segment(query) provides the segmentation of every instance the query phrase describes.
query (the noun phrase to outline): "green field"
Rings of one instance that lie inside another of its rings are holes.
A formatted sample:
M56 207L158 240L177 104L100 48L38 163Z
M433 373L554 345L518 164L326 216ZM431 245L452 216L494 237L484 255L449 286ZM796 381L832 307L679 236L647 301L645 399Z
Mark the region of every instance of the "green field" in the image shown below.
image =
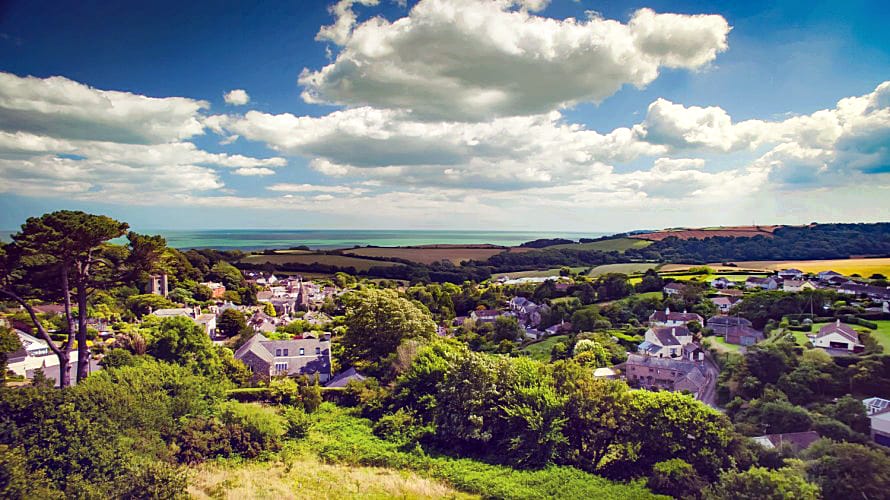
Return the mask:
M871 332L879 344L883 346L885 354L890 354L890 320L878 320L872 322L878 324L878 329Z
M727 343L723 337L717 336L712 336L704 338L704 343L712 347L718 351L723 353L727 352L731 352L738 353L741 346L740 345Z
M617 238L587 243L563 244L546 247L548 249L562 249L585 250L596 250L605 252L612 251L617 251L622 252L629 249L639 249L644 248L652 244L653 242L645 240L630 238Z
M649 269L658 268L659 264L657 263L620 263L618 264L609 264L598 266L592 269L588 275L591 276L598 276L609 273L619 273L628 274L643 273Z
M280 264L294 263L303 264L319 264L330 265L344 268L349 267L353 267L358 271L366 271L373 267L386 267L405 264L398 263L365 259L341 255L315 254L297 253L299 254L277 254L273 255L253 254L244 257L239 261L244 263L259 264L265 263Z
M551 348L557 343L568 339L567 335L556 335L526 346L521 352L535 360L545 362L549 362L551 358Z

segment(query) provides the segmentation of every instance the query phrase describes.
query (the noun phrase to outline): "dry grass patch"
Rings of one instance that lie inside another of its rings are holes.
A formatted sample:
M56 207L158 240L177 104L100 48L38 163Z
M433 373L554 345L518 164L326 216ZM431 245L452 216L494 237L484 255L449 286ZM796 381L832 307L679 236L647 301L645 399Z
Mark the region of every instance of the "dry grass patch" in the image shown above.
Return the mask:
M443 483L421 477L411 472L371 467L328 465L306 460L299 460L286 464L253 463L230 467L208 464L199 467L190 480L189 493L192 498L203 499L302 499L306 498L329 499L385 499L390 498L413 499L471 499L480 497L460 492Z

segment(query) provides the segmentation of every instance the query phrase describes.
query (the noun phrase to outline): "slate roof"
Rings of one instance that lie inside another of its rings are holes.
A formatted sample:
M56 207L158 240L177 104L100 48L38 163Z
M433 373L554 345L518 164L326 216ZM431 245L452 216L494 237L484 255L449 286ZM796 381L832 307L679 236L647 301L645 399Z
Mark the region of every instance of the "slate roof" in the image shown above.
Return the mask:
M677 321L685 323L692 321L703 322L703 318L699 315L695 313L688 313L686 312L680 313L667 310L665 311L656 311L651 314L649 318L649 322L658 322Z
M324 387L335 387L337 388L346 387L349 381L353 380L358 381L362 381L366 379L366 377L357 372L353 366L332 378Z
M727 329L734 326L744 326L751 327L753 323L745 318L737 316L713 316L707 320L707 327L712 329L716 333L720 335L725 335Z
M731 326L725 329L724 335L726 342L736 344L742 344L741 339L745 337L750 337L754 339L754 342L758 342L763 340L764 336L762 332L747 326L741 325L739 326Z
M656 327L650 328L662 346L668 346L681 345L680 341L675 337L682 336L687 336L691 335L687 327L683 326L676 327Z

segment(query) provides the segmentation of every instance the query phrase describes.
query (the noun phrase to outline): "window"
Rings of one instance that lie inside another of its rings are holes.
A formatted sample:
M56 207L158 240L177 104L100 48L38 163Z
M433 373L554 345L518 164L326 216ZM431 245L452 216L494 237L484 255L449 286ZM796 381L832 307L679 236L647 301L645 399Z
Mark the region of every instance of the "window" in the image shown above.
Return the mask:
M316 347L315 350L316 355L320 355L321 354L321 350L320 347Z
M284 350L283 348L283 356L287 356L289 355L289 351L286 347Z
M281 356L281 349L276 349L275 355L277 356Z
M275 370L278 372L287 372L288 370L288 364L287 362L284 362L280 363L275 363Z
M304 355L304 348L300 348L299 351L299 355Z

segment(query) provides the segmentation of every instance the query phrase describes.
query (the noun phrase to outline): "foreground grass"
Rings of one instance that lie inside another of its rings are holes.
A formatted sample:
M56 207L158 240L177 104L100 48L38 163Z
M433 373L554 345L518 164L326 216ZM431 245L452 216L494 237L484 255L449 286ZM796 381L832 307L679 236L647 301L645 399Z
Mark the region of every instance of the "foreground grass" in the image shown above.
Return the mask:
M404 451L397 445L374 436L369 421L351 415L344 409L325 403L313 416L315 422L306 438L298 443L305 453L311 453L326 463L393 468L413 471L425 477L443 480L458 490L481 495L485 498L522 499L555 498L639 499L662 498L651 493L641 483L621 484L569 467L554 466L537 470L519 470L473 460L428 455L421 450Z
M479 496L460 492L441 482L424 478L410 472L372 467L321 464L311 459L296 459L285 463L252 463L235 466L220 464L206 464L195 471L188 491L192 498L201 499L215 498L234 499L288 499L307 498L330 499L381 499L390 498L413 499L473 499Z

